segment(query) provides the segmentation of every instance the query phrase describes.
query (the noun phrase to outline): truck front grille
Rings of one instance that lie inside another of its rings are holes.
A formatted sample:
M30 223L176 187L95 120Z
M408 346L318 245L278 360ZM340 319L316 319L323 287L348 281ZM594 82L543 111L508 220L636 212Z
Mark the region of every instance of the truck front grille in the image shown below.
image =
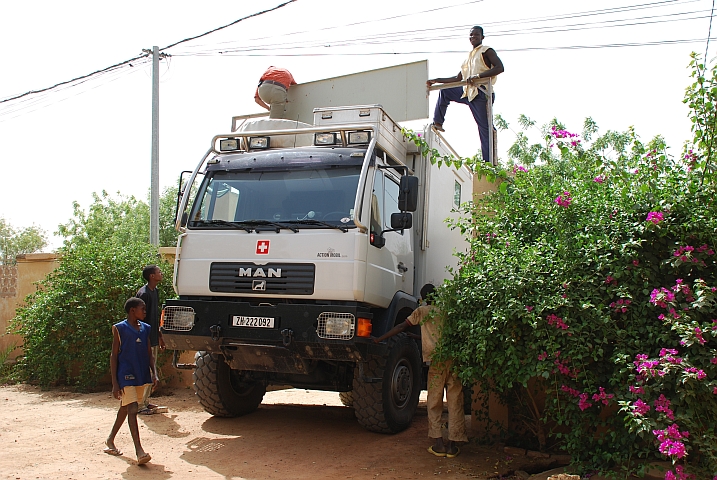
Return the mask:
M209 288L211 292L262 294L310 295L314 292L315 272L315 264L281 264L271 263L260 265L254 263L216 262L211 264L210 271Z

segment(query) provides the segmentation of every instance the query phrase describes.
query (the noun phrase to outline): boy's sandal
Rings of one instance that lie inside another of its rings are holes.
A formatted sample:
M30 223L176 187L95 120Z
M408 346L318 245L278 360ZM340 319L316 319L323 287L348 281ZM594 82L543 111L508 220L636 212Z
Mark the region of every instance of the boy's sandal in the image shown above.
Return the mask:
M426 450L430 453L438 457L445 457L447 456L446 452L437 452L433 450L433 446L431 446Z
M143 415L150 415L154 413L153 409L147 408L149 407L145 407L137 412L138 414Z
M443 126L435 123L432 123L431 126L436 130L440 132L445 132L445 129L442 127Z
M107 447L102 451L106 454L114 456L121 456L122 454L123 453L116 448Z
M143 456L139 457L138 456L137 463L138 465L142 465L148 463L151 459L151 458L150 454L146 453Z

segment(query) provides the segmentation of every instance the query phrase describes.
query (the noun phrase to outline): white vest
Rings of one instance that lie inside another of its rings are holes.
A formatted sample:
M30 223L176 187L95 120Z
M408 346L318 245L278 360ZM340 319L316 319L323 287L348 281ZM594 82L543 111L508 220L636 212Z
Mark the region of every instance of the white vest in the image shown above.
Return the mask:
M465 80L472 76L477 75L490 69L491 67L484 62L483 53L492 47L484 45L479 45L470 52L468 57L463 63L461 67L462 78ZM464 93L462 97L467 97L470 102L479 94L478 86L474 85L466 85L464 88ZM497 76L493 76L491 79L491 84L495 84Z

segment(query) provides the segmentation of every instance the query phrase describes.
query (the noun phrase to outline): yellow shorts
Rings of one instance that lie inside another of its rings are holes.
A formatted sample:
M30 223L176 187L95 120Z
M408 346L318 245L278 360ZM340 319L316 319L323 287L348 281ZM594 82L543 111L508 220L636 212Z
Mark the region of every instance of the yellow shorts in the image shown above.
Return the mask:
M132 403L137 402L143 398L146 389L150 388L152 384L147 384L140 386L127 386L122 389L121 394L121 406L126 406Z

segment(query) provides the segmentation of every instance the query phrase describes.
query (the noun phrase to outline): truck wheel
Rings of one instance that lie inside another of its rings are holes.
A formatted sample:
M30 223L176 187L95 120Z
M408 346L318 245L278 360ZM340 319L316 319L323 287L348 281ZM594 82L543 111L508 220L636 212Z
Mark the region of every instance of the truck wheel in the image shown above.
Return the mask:
M194 388L199 401L205 411L215 416L224 417L234 417L244 415L256 410L262 400L266 390L266 386L257 381L247 382L242 379L239 372L230 368L226 363L222 355L215 354L204 351L198 351L195 355L195 363L197 367L193 372Z
M354 405L355 414L360 424L370 431L382 433L396 433L403 430L409 426L417 407L421 384L421 361L418 347L415 342L402 333L389 339L389 354L385 357L371 357L364 368L365 379L380 378L378 382L364 382L356 370L353 381Z
M353 391L349 391L347 392L339 392L339 398L342 404L347 407L353 407Z

